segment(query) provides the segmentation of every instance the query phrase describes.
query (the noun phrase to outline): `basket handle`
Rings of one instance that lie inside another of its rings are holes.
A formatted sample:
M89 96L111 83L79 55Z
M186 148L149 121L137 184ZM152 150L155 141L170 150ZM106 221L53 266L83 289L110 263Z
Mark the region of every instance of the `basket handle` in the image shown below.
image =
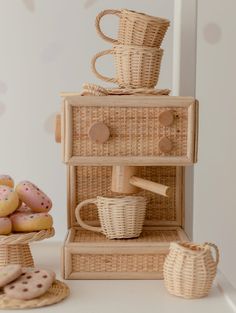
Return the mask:
M100 24L101 19L106 15L115 15L119 17L120 17L121 10L116 10L108 9L99 13L96 18L95 23L95 27L97 31L101 38L108 42L114 43L118 43L118 40L116 40L112 38L107 36L102 32Z
M99 233L102 232L102 228L100 227L91 226L87 224L82 220L80 215L82 207L85 205L90 204L97 204L97 199L95 198L91 198L93 199L89 199L85 200L78 204L78 205L75 210L75 214L78 224L83 228L90 231L99 232Z
M204 246L208 246L214 249L215 251L216 258L215 262L216 266L218 265L219 261L220 253L219 255L219 250L217 246L215 244L206 242L204 245Z
M117 79L115 78L110 78L103 75L98 72L96 68L96 62L98 58L109 54L113 54L113 49L108 49L110 50L104 50L106 51L99 52L92 58L91 63L92 71L98 78L107 82L111 82L116 83L117 81Z

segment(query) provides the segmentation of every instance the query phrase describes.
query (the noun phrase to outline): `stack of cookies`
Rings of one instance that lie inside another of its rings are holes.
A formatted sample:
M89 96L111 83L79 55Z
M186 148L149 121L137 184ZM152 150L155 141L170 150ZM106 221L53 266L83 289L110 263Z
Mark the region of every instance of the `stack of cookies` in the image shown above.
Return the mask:
M119 88L125 92L128 90L141 89L150 91L154 89L158 81L163 53L163 49L160 48L164 37L169 26L170 22L166 19L150 16L143 13L122 9L124 10L106 10L97 15L96 22L96 28L98 33L104 40L113 44L112 48L96 54L92 60L92 69L96 76L102 80L108 82L112 82L118 84ZM103 16L108 15L109 14L119 16L119 23L118 38L116 39L110 38L101 31L100 22ZM111 78L105 76L99 73L96 68L96 59L109 54L113 55L116 72L115 77Z
M53 224L53 219L48 213L52 206L52 202L48 196L35 185L28 181L22 181L14 188L14 180L8 175L0 175L0 235L7 235L13 232L30 232L50 229Z
M9 298L23 300L29 300L37 298L41 296L47 292L52 285L55 280L56 276L54 272L47 270L36 268L23 268L19 265L15 264L11 264L0 269L0 287L3 291Z

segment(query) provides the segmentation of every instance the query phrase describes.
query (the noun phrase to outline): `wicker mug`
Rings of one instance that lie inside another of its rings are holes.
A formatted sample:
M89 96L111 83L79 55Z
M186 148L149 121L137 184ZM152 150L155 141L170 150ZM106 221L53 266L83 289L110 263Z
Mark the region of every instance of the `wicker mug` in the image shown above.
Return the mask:
M169 20L157 17L150 16L145 14L125 9L119 10L113 10L109 9L103 11L98 14L96 18L95 25L97 31L100 36L106 41L117 44L130 45L134 45L152 47L160 47L166 32L170 24ZM119 22L118 39L113 39L107 36L101 31L100 22L104 15L115 15L119 17Z
M202 245L196 244L190 242L174 243L176 242L170 244L170 251L165 260L164 267L164 279L165 285L170 294L189 299L201 298L202 297L207 296L211 287L216 274L218 262L219 262L219 251L216 245L211 243L206 243ZM211 251L213 247L215 251L216 258L214 261Z
M163 49L154 48L120 45L114 45L112 49L106 50L102 52L97 53L93 58L91 62L92 70L97 77L102 80L109 82L117 83L122 88L153 88L157 84L159 76L162 57L163 53ZM96 62L99 57L109 54L113 55L115 63L116 73L116 78L110 78L100 74L96 68Z
M110 197L105 197L99 196L95 198L82 201L76 208L75 213L76 218L79 225L85 229L96 232L102 233L109 239L114 239L133 238L137 237L141 234L146 210L146 198L141 196ZM90 226L84 222L81 218L80 213L83 206L88 204L95 204L98 208L98 213L101 227Z

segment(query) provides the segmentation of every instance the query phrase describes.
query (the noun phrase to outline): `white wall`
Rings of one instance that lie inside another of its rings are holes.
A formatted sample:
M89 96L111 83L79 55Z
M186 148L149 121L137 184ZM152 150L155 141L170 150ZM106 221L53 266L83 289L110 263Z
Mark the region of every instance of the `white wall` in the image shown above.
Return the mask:
M168 17L172 22L174 0L131 0L127 1L122 0L5 0L0 0L0 135L1 145L0 162L1 166L0 173L6 173L12 175L16 181L27 179L36 183L52 197L54 204L52 213L55 221L56 235L53 240L62 240L66 233L66 191L65 166L61 161L60 145L55 144L53 136L53 119L55 112L59 111L60 105L59 92L64 91L80 91L82 83L87 81L101 83L90 73L90 59L96 52L111 47L96 35L94 24L94 20L97 13L106 8L119 8L126 7L146 12L153 15ZM173 31L172 26L168 32L164 45L165 50L159 87L172 88L172 63ZM99 67L108 75L113 73L111 59L107 58ZM104 28L108 29L113 34L117 21L115 17L104 22Z
M194 240L203 241L207 240L215 242L219 245L221 252L220 268L236 287L236 272L235 268L236 260L236 194L236 96L235 89L236 81L235 77L236 69L236 42L235 38L236 24L235 14L236 10L236 0L198 0L198 6L197 79L196 93L200 103L200 129L199 152L199 162L195 168L194 205Z

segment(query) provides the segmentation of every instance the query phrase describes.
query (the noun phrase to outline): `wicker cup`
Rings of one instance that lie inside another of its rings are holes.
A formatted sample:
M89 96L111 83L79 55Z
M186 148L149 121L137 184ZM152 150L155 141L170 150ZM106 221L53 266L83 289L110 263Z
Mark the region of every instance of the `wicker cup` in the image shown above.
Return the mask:
M217 267L219 260L219 251L216 245L209 243L205 243L204 245L200 245L187 242L185 243L171 243L170 247L170 251L164 263L164 279L165 285L170 294L189 299L201 298L202 297L207 296L211 287L216 274ZM211 251L211 247L215 249L216 255L216 260L214 260Z
M134 46L118 45L114 45L112 49L97 53L93 58L91 62L92 70L97 77L102 80L108 82L118 83L121 88L154 88L158 81L163 53L163 49ZM98 58L109 54L113 55L115 64L116 72L116 78L110 78L100 74L96 68L96 62Z
M108 239L115 239L136 238L141 234L146 211L146 198L141 196L112 197L114 198L98 196L97 198L89 199L81 202L77 207L75 211L76 218L79 225L85 229L92 231L97 232L103 233ZM84 222L81 218L80 213L82 208L86 205L91 203L95 204L98 208L98 213L101 227L90 226Z
M130 45L146 46L151 47L160 47L162 43L163 39L170 24L169 20L157 17L150 16L143 13L132 11L126 9L118 10L113 10L109 9L99 13L96 18L95 25L96 29L98 33L104 40L115 44ZM116 39L111 38L106 35L101 31L100 22L105 15L115 15L119 17L119 23L118 38Z

